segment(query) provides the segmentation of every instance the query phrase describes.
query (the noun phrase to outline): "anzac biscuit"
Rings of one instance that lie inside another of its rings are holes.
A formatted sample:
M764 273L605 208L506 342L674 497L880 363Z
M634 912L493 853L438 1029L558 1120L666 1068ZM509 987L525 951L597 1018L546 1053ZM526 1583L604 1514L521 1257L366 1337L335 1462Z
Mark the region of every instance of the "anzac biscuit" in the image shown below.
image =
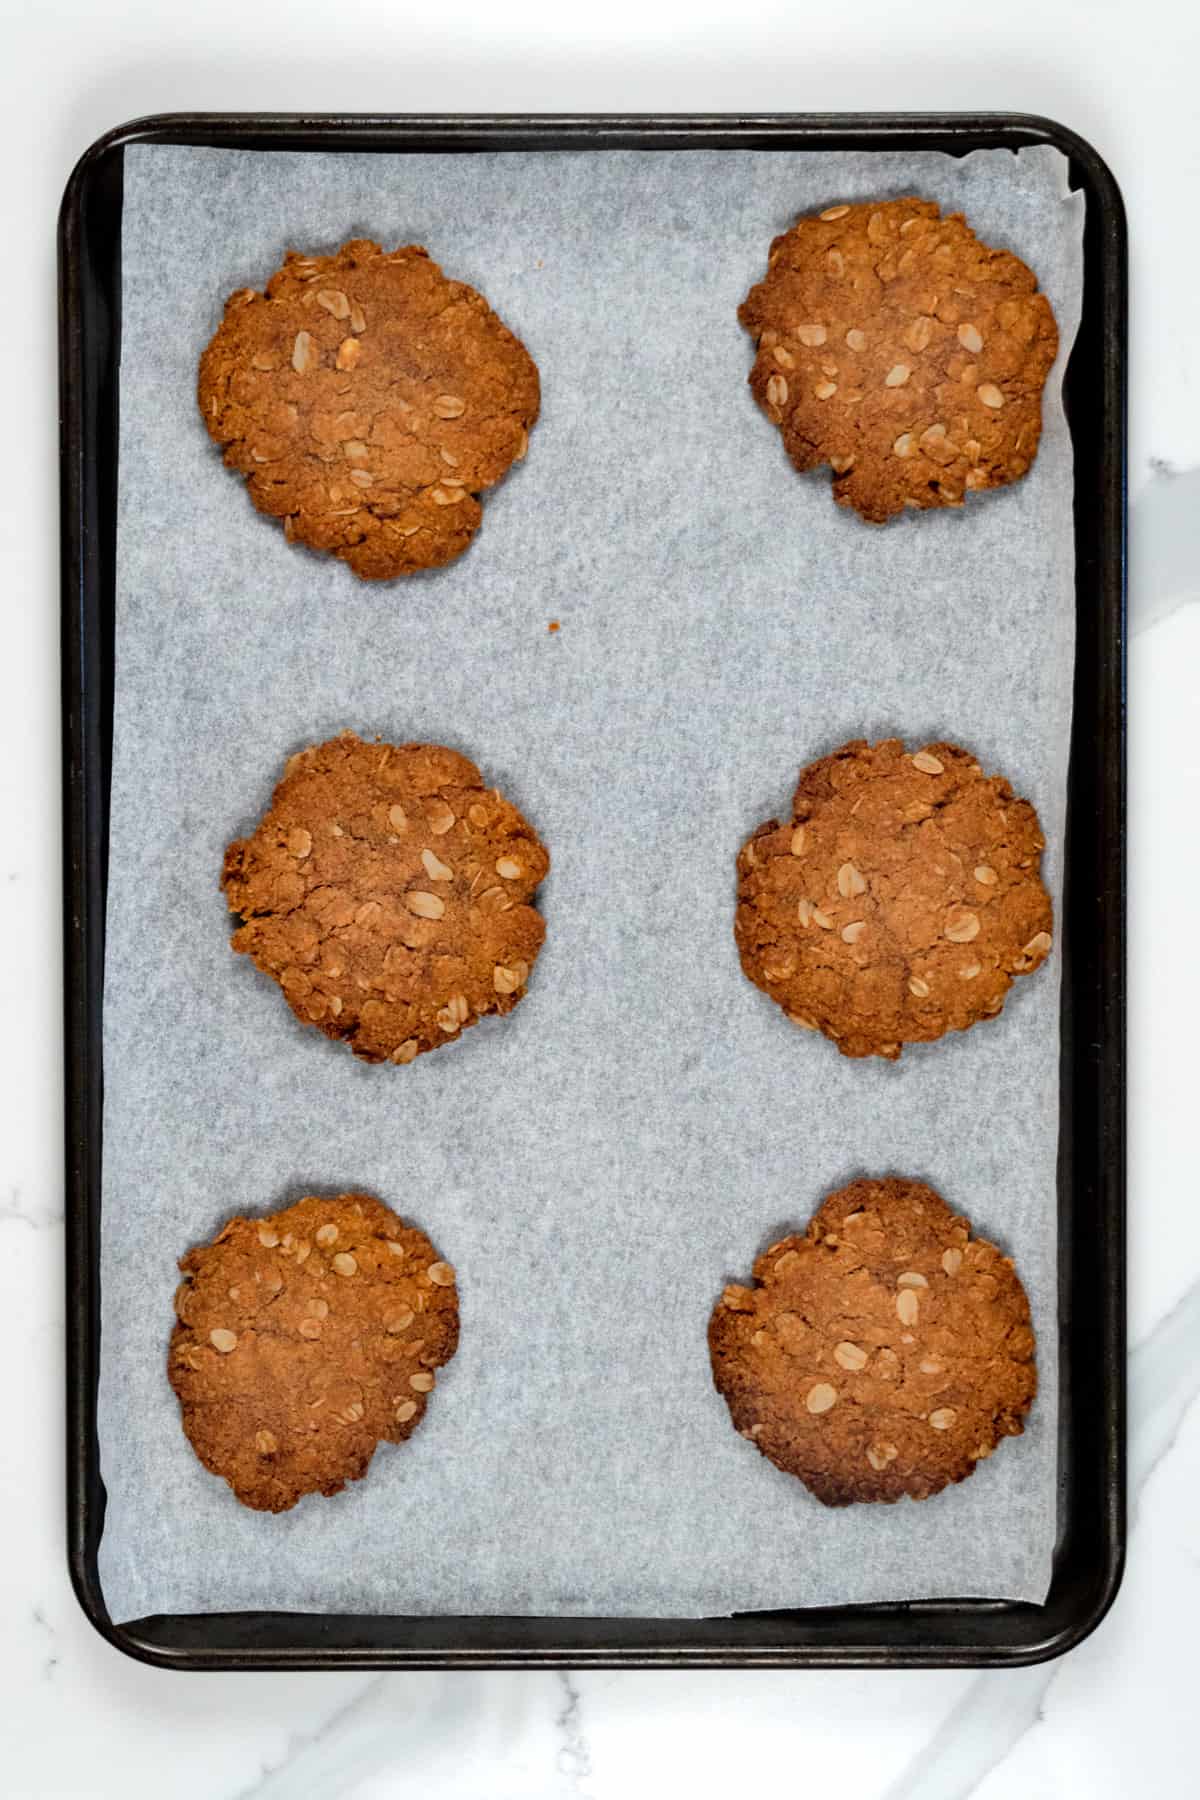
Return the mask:
M712 1313L708 1335L714 1382L728 1404L735 1427L780 1469L797 1476L825 1505L924 1498L968 1477L1004 1437L1020 1435L1038 1385L1029 1304L1013 1264L920 1181L860 1179L825 1199L804 1233L773 1244L754 1264L754 1286L729 1285Z
M760 405L780 428L788 454L798 471L831 465L835 499L874 523L904 509L960 506L967 490L1000 487L1024 476L1036 455L1041 431L1041 392L1059 347L1055 318L1031 271L1014 254L981 244L960 214L943 217L932 202L908 198L859 205L837 204L799 222L772 243L768 271L739 308L739 318L755 339L758 352L749 382Z
M227 848L221 882L230 910L242 918L231 944L278 981L293 1012L367 1061L404 1064L452 1040L486 1014L508 1014L522 998L546 928L531 899L549 867L549 856L531 826L497 789L486 789L477 766L453 750L434 745L367 743L350 732L293 755L257 830Z
M1015 977L1037 969L1051 950L1051 905L1039 871L1044 840L1036 813L1001 776L986 776L968 751L943 742L910 753L897 738L870 745L858 739L801 771L789 824L767 821L739 852L735 934L744 973L802 1027L822 1031L846 1056L898 1058L905 1043L930 1041L999 1014Z
M205 422L229 466L245 476L255 507L283 521L287 538L341 558L361 577L383 580L447 563L466 549L483 516L479 499L525 452L528 431L539 413L539 374L526 349L473 288L447 278L422 247L409 246L386 255L374 242L355 239L331 256L289 256L263 292L243 288L228 299L222 323L200 360L198 399Z
M212 1242L184 1255L168 1362L169 1380L180 1402L183 1428L202 1464L228 1482L240 1502L259 1511L285 1512L307 1493L331 1495L365 1474L379 1440L402 1443L420 1423L439 1368L454 1355L458 1339L458 1306L454 1272L423 1235L370 1195L350 1193L328 1200L309 1197L265 1219L232 1218Z

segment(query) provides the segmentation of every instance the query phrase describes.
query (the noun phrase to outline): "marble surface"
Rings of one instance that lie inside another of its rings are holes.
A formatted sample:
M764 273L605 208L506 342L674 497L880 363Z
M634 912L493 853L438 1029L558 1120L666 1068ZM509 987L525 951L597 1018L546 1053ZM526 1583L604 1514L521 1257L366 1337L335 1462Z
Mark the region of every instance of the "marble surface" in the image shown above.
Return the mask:
M1200 872L1200 554L1200 349L1195 322L1200 240L1183 226L1200 172L1192 89L1200 32L1194 9L1145 0L1132 32L1127 6L1010 0L1004 9L968 9L951 0L895 11L885 0L819 13L781 0L564 8L512 0L502 9L469 3L442 14L375 0L336 10L305 0L218 1L176 13L148 0L97 7L84 0L0 0L8 53L2 75L9 297L0 522L0 734L0 991L7 1028L0 1053L0 1359L7 1401L0 1444L0 1786L16 1800L63 1796L232 1799L640 1800L668 1789L702 1800L746 1788L833 1790L840 1800L1083 1800L1191 1792L1192 1624L1200 1599L1194 1504L1200 1468L1200 1257L1195 1070L1200 971L1190 949ZM71 161L102 129L138 113L187 107L335 110L361 109L1018 108L1060 116L1090 138L1114 166L1130 208L1134 310L1131 345L1130 1254L1132 1528L1126 1582L1108 1619L1063 1663L1012 1673L644 1673L171 1677L120 1658L83 1621L66 1579L62 1521L62 1261L53 215Z

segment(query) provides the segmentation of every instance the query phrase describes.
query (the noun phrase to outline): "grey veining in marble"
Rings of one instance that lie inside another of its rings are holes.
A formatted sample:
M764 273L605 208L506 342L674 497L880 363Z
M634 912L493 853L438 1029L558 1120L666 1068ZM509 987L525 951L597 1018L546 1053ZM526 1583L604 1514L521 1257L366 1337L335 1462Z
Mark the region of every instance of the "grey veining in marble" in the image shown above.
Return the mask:
M966 1800L1041 1716L1044 1697L1065 1664L1059 1661L1017 1670L983 1673L973 1684L933 1741L887 1790L884 1800ZM1139 1494L1174 1441L1183 1419L1200 1390L1200 1285L1197 1281L1132 1355L1129 1367L1129 1412L1131 1420L1128 1475L1131 1524L1136 1521Z

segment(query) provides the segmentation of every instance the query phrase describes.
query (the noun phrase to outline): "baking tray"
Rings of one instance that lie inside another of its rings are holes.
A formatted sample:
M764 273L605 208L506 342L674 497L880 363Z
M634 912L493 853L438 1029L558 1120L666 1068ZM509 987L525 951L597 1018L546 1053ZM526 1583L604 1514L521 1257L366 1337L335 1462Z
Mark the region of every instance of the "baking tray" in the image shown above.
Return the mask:
M336 116L179 114L148 118L115 129L87 150L67 183L59 223L66 1143L68 1552L72 1581L86 1616L115 1647L152 1665L185 1669L590 1666L1009 1666L1049 1659L1076 1645L1103 1618L1120 1584L1124 1553L1125 854L1126 238L1122 199L1112 174L1089 144L1056 122L1025 115ZM96 1573L105 1508L96 1425L100 1324L99 1260L103 1098L103 978L113 704L123 162L125 145L157 143L257 150L423 152L635 149L934 150L963 155L980 148L1052 144L1069 159L1071 184L1086 196L1082 319L1065 377L1064 400L1074 448L1077 640L1067 817L1061 1014L1059 1527L1051 1585L1044 1605L977 1599L753 1612L708 1619L369 1616L255 1612L158 1616L113 1624Z

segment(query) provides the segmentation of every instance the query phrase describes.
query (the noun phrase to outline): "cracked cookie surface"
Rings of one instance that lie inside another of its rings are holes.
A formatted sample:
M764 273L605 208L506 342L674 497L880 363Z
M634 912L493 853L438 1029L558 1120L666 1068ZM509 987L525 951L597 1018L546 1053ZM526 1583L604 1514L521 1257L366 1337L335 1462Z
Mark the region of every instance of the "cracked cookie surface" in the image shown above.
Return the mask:
M1038 969L1051 949L1052 908L1039 871L1044 839L1035 810L1000 776L986 776L969 752L944 742L910 753L898 738L874 744L858 739L801 771L790 822L767 821L739 852L735 934L743 971L800 1026L821 1031L847 1056L898 1058L905 1043L927 1042L999 1014L1015 977Z
M972 1237L970 1225L923 1182L860 1179L824 1200L804 1234L785 1238L757 1257L753 1286L728 1285L711 1316L708 1337L713 1378L737 1430L783 1471L795 1475L826 1505L925 1498L969 1476L1004 1437L1019 1435L1037 1390L1035 1346L1028 1300L1010 1259L985 1240Z
M225 464L245 477L255 508L283 521L287 537L345 561L361 578L388 579L444 564L465 551L483 517L478 497L523 456L540 401L538 370L524 347L475 289L446 277L421 246L409 246L386 255L374 242L354 239L330 257L289 255L264 292L241 289L227 301L223 320L200 360L198 399L209 434L223 447Z
M176 1320L168 1355L168 1377L180 1403L183 1428L203 1466L226 1480L241 1503L258 1510L284 1512L309 1492L331 1495L365 1474L378 1442L402 1443L420 1423L439 1368L456 1353L459 1323L455 1274L426 1237L369 1194L349 1193L333 1199L308 1198L263 1219L232 1218L211 1243L189 1250L178 1264L185 1278L175 1294Z
M960 506L966 491L1003 486L1024 476L1035 458L1041 434L1041 394L1058 349L1057 322L1030 269L1013 254L981 244L960 214L941 216L934 202L908 198L834 207L800 220L772 243L767 274L741 305L738 318L756 340L757 354L750 381L757 402L781 431L788 455L799 472L830 464L835 499L870 522L882 522L906 508Z
M521 813L495 789L487 789L475 764L453 750L435 745L368 743L348 732L293 755L257 830L227 848L221 882L229 908L242 919L231 944L277 981L297 1018L344 1042L363 1060L403 1064L454 1039L484 1015L509 1013L522 998L546 929L531 897L549 869L549 854Z

